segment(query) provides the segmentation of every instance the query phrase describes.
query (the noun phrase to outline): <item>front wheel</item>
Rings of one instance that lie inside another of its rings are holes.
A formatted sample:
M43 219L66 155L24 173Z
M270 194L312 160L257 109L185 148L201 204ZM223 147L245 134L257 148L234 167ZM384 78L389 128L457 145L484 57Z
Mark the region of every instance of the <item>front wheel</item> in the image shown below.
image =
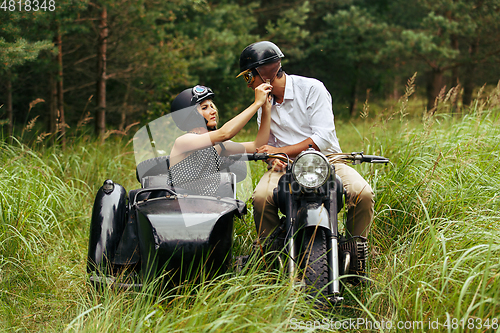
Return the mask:
M301 240L300 247L300 259L299 263L303 273L303 279L309 290L309 292L312 296L327 295L328 293L327 286L329 282L328 250L327 241L327 229L310 227L302 231L302 235L297 239Z

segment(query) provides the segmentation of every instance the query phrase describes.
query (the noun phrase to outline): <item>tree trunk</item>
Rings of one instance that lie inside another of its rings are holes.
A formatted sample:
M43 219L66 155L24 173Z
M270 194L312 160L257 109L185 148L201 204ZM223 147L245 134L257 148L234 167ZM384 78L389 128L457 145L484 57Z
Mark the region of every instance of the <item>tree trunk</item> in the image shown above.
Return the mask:
M7 81L6 85L7 91L7 102L6 109L7 107L8 127L8 132L9 142L13 142L11 137L13 134L13 116L12 95L12 75L10 70L8 70L7 73Z
M392 95L389 97L395 101L398 101L400 97L401 81L400 68L400 64L399 60L396 60L394 64L394 72L395 74L393 80Z
M58 121L57 98L57 78L55 72L51 71L50 78L50 88L49 97L50 95L49 104L49 121L48 132L52 134L52 138L55 138L57 134L56 135Z
M97 105L96 114L96 133L102 138L104 137L106 124L105 122L106 102L106 63L107 41L108 34L107 19L107 10L104 6L101 11L100 17L97 59L98 57L97 71L98 75L97 79L96 96Z
M400 97L399 88L400 90L401 84L401 76L399 75L395 75L393 83L393 87L392 98L394 101L398 101Z
M64 104L63 79L63 70L62 47L62 37L59 29L58 28L57 37L58 52L57 59L58 66L57 89L57 104L59 112L59 123L61 134L61 139L62 149L65 150L66 146L66 140L65 133L66 125L65 121Z
M128 106L128 98L130 89L130 85L128 84L127 83L127 87L121 112L121 119L119 127L119 130L122 131L125 129L126 120L127 116Z
M360 65L356 64L355 66L353 82L352 81L351 92L350 104L349 108L351 118L356 116L357 100L358 81L358 77Z
M456 66L452 68L452 74L450 87L458 87L460 83L459 76L459 68L460 67ZM457 51L459 51L459 43L458 39L456 35L452 35L451 38L451 44L453 49ZM457 111L460 112L457 108L457 99L455 99L450 102L452 102L451 109L451 113L452 115L456 113Z
M469 106L472 101L472 97L474 86L474 73L476 66L475 61L474 63L474 58L477 52L478 46L478 42L477 40L470 45L469 51L470 59L469 63L465 66L464 81L463 80L464 91L463 95L462 102L464 106Z
M427 87L427 111L434 109L438 104L438 97L440 92L443 87L443 77L444 71L440 68L433 68L432 71L428 72Z
M452 74L450 87L454 87L459 85L459 68L460 67L456 66L452 68ZM453 49L457 51L459 50L459 44L457 36L453 35L452 34L451 40L451 44Z

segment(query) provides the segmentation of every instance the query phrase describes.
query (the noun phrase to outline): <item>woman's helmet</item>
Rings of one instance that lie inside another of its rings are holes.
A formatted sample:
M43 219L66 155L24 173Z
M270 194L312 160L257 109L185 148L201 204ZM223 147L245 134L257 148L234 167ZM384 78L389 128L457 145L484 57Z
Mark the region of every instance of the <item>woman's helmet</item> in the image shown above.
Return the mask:
M260 41L252 44L246 47L241 53L239 62L240 64L240 72L237 77L238 77L252 70L267 64L274 63L278 63L284 56L280 49L273 43L269 41ZM258 72L262 76L263 73ZM265 80L269 77L263 78ZM274 72L274 68L271 70Z
M211 89L207 87L199 85L194 86L196 87L186 89L179 94L174 100L171 105L171 115L178 128L184 131L188 131L197 127L205 127L208 121L198 112L197 107L200 103L207 99L214 99L215 95Z

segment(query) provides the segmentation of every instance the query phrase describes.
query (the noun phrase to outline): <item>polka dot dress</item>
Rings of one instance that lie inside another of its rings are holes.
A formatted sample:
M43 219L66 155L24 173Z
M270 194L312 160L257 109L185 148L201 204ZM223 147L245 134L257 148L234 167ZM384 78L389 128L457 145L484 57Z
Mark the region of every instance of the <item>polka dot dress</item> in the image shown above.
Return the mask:
M221 159L216 149L212 146L204 149L198 150L176 164L170 167L171 180L174 187L178 186L191 192L200 195L212 196L217 192L221 179L219 172L221 164Z

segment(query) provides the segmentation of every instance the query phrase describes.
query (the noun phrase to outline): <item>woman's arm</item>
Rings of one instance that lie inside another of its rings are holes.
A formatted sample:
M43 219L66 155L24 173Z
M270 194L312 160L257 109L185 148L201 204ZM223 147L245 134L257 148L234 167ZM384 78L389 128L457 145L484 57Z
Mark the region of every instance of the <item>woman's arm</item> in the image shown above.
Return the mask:
M173 156L182 154L190 151L202 149L230 139L236 135L252 117L263 104L267 102L267 97L273 87L270 84L264 83L255 88L255 101L246 109L226 123L219 129L199 135L195 134L187 134L177 138L172 149L171 155Z
M271 113L271 106L272 96L268 96L267 100L262 107L261 123L256 137L253 142L246 142L240 143L244 146L247 153L253 153L257 151L257 148L267 144L269 140L270 131Z

